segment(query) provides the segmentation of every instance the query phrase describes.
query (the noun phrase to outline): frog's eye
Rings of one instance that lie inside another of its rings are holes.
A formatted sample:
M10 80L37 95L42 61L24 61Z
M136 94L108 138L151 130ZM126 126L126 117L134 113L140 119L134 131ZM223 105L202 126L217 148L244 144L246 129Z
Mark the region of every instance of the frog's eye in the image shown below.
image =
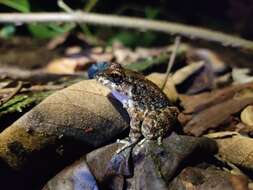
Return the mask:
M110 68L114 70L118 70L123 68L121 66L119 63L113 62L110 64Z
M113 81L113 82L118 83L122 82L123 78L120 72L113 72L112 74L111 72L111 77Z

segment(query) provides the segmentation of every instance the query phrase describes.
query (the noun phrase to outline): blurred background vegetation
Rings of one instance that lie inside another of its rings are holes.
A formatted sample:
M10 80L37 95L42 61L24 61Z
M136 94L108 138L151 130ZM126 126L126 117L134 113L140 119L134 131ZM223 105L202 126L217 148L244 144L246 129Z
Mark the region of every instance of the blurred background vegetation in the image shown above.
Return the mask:
M133 16L151 19L165 20L214 29L241 36L248 39L253 39L253 0L197 0L193 1L185 0L158 0L154 1L148 0L141 0L137 1L131 0L126 1L120 0L109 0L105 1L97 0L65 0L64 3L72 10L80 10L88 12L92 12L119 15ZM52 38L67 32L82 32L94 43L102 42L108 44L115 40L119 40L125 45L132 47L139 46L162 45L166 42L167 45L169 38L167 35L150 32L144 32L122 29L100 27L81 25L77 25L73 23L52 24L33 24L25 25L21 23L1 25L0 34L1 38L9 38L16 35L22 35L45 39ZM62 12L67 10L59 6L59 1L45 0L38 0L34 1L24 0L0 0L0 12Z

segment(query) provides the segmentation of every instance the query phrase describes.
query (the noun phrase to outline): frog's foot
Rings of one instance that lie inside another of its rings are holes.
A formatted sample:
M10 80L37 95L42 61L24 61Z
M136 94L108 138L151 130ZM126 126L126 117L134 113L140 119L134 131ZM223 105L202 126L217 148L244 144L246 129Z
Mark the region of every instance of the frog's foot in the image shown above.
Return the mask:
M136 144L139 146L142 146L146 141L150 141L148 139L144 138Z
M125 140L121 140L116 142L124 143L125 145L121 147L121 148L116 151L116 154L118 154L127 149L127 148L131 148L135 146L137 143L138 142L133 142Z
M116 151L116 154L120 154L121 152L125 150L129 147L131 147L131 146L130 142L129 144L126 144Z
M145 142L149 142L151 140L149 139L145 138L143 139L136 144L141 147ZM157 143L159 146L162 145L162 137L158 137L157 139Z
M149 141L149 139L145 138L143 138L143 139L139 141L136 145L136 148L134 152L135 155L139 154L139 153L143 147L145 145L143 144Z
M160 147L162 144L162 137L161 136L157 138L157 142Z
M115 142L123 144L127 144L131 143L130 139L128 138L124 138L126 139L117 139L117 141Z

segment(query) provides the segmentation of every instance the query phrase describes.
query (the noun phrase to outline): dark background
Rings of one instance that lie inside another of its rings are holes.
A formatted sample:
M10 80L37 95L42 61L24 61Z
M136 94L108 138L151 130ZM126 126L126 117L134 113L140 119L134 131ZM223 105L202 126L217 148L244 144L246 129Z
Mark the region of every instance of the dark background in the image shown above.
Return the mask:
M137 1L131 0L126 1L124 0L99 0L92 11L94 12L114 14L127 15L134 16L145 17L145 10L150 8L158 12L155 19L160 19L179 22L183 23L211 28L221 30L226 32L239 34L244 37L249 39L253 39L253 0L192 0L194 1L186 0L141 0ZM37 11L54 11L58 10L56 1L53 2L49 0L35 0L37 1L31 1L32 8ZM71 7L75 9L82 9L87 1L83 0L66 0L65 2Z
M137 1L131 0L126 1L122 0L97 0L96 4L90 12L94 12L121 15L134 16L152 19L158 19L182 23L223 31L227 33L241 36L245 38L253 40L253 0L192 0L194 1L186 0L141 0ZM34 1L30 0L31 11L34 12L38 11L49 12L62 11L57 5L57 1L47 0L38 0ZM73 9L79 9L83 10L88 1L89 0L65 0L64 2L69 5ZM90 27L91 31L96 35L103 33L107 38L106 33L108 29L96 27L97 28ZM14 10L0 4L0 12L13 12ZM28 32L20 26L16 33L19 34L28 34ZM147 40L154 41L154 36L146 36Z

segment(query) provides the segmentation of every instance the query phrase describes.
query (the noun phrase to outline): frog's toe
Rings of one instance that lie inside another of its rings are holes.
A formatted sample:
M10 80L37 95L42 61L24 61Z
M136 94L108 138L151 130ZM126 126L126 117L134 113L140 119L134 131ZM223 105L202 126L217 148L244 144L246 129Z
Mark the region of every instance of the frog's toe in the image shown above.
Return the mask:
M117 141L117 143L126 144L130 144L131 142L130 138L126 138L124 139L117 139L116 143Z
M128 142L124 144L121 148L116 151L116 154L118 154L124 151L129 148L133 148L133 146L137 143L131 143L129 140Z
M157 142L159 146L162 145L162 137L161 136L157 138Z

